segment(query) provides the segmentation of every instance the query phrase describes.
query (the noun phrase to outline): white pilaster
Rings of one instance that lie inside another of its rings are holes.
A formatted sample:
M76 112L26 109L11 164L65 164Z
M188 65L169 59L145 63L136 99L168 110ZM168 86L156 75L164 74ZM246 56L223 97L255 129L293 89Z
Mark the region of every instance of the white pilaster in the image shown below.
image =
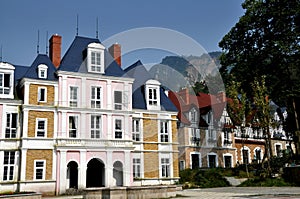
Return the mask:
M132 162L131 158L130 151L125 151L124 163L123 174L123 180L124 186L130 186L130 184L132 176L131 177L132 173L131 170L132 166Z
M80 153L80 160L78 170L78 186L79 190L81 188L86 188L86 173L87 169L86 154L86 150L81 150Z
M105 168L105 186L107 187L111 187L116 185L112 183L115 181L113 180L113 170L112 155L112 151L107 151L107 158Z
M66 182L67 184L67 173L66 156L66 151L60 151L60 169L59 167L60 171L60 177L59 175L60 180L59 183L60 181L59 187L60 187L59 191L60 189L60 194L64 192L65 192L67 186Z
M66 76L62 76L62 83L61 90L62 88L61 96L62 94L61 98L61 102L62 106L68 106L68 95L69 95L68 91L67 82L67 78Z
M80 88L81 94L81 106L82 104L81 108L85 108L89 107L87 103L86 99L88 95L87 95L89 90L90 89L86 87L86 79L87 78L83 77L81 79L81 90Z
M28 136L28 110L23 110L23 133L22 137L27 138ZM5 124L4 122L3 124Z
M62 138L66 138L68 136L66 132L67 132L67 122L68 124L67 120L67 116L66 112L62 111L64 112L61 112L61 122L60 120L61 124L61 132L62 130L61 134Z
M21 181L25 181L26 179L26 172L23 172L26 171L26 161L27 149L22 149L21 152L20 157L21 155L21 171L23 171L20 175L21 175L20 178Z
M111 109L113 108L112 103L113 105L112 98L112 94L113 96L111 81L109 80L107 80L107 90L106 94L107 98L107 106L106 104L107 108L106 106L107 109Z

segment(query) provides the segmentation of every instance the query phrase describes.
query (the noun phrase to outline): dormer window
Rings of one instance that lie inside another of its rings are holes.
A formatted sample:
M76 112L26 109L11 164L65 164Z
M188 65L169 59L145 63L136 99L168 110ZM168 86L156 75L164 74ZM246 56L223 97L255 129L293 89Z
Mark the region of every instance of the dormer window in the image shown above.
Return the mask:
M43 64L42 64L38 66L38 77L44 79L48 78L47 77L47 72L48 66Z
M14 97L13 93L14 83L14 71L15 67L13 65L6 63L0 62L0 98L9 98L13 99Z
M156 80L148 80L146 83L145 87L146 91L145 93L146 95L147 109L150 110L160 110L160 83Z
M88 45L87 50L87 62L88 72L97 73L104 73L104 51L105 47L99 43L92 43Z

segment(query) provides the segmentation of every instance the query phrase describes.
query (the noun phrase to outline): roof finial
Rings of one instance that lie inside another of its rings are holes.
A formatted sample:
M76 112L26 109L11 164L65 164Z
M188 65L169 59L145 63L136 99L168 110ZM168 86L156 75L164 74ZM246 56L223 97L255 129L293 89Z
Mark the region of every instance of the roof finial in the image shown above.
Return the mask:
M37 44L37 54L39 54L39 31L38 29L38 33Z
M96 19L96 37L98 40L98 16Z
M79 27L79 21L78 23L79 19L78 21L79 15L77 13L77 17L76 28L76 36L78 36L78 32L79 30L78 25Z
M46 55L48 55L48 31L46 31Z

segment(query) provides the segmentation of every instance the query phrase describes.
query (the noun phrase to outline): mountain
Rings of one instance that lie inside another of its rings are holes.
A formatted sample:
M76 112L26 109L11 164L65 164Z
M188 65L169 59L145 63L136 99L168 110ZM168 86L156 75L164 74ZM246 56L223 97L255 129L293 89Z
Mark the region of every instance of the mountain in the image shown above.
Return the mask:
M161 63L153 66L152 67L149 72L156 79L160 81L162 85L174 91L177 91L185 87L191 87L197 82L204 81L207 76L212 76L216 75L220 67L220 62L218 58L221 54L221 52L212 52L207 54L203 54L200 56L168 56L162 59Z

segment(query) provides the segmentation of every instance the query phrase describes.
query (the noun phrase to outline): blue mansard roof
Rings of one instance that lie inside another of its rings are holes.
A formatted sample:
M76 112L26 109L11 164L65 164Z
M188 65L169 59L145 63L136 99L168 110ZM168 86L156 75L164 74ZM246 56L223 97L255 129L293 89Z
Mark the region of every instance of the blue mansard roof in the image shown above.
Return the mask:
M125 69L126 74L130 77L134 78L135 79L133 85L133 94L132 98L133 102L133 108L140 109L147 109L146 102L144 87L146 82L151 79L153 79L149 73L141 62L142 61L138 61ZM161 108L162 110L171 111L176 111L177 113L177 109L171 101L166 95L163 89L161 87L160 89L160 96Z
M58 70L74 72L79 72L86 73L87 71L84 60L86 55L85 55L87 47L90 43L101 43L98 39L76 36L74 40L62 59ZM126 77L126 75L124 71L118 65L114 60L107 50L105 50L104 58L105 60L105 74L103 75L121 77Z
M32 64L28 69L24 75L23 77L25 78L40 79L42 79L38 77L38 67L40 64L44 64L47 65L48 69L47 70L47 78L42 80L50 80L54 81L58 79L56 77L55 75L56 69L52 62L48 56L43 54L39 54L36 58ZM21 70L20 73L22 72ZM23 70L25 70L24 68Z

